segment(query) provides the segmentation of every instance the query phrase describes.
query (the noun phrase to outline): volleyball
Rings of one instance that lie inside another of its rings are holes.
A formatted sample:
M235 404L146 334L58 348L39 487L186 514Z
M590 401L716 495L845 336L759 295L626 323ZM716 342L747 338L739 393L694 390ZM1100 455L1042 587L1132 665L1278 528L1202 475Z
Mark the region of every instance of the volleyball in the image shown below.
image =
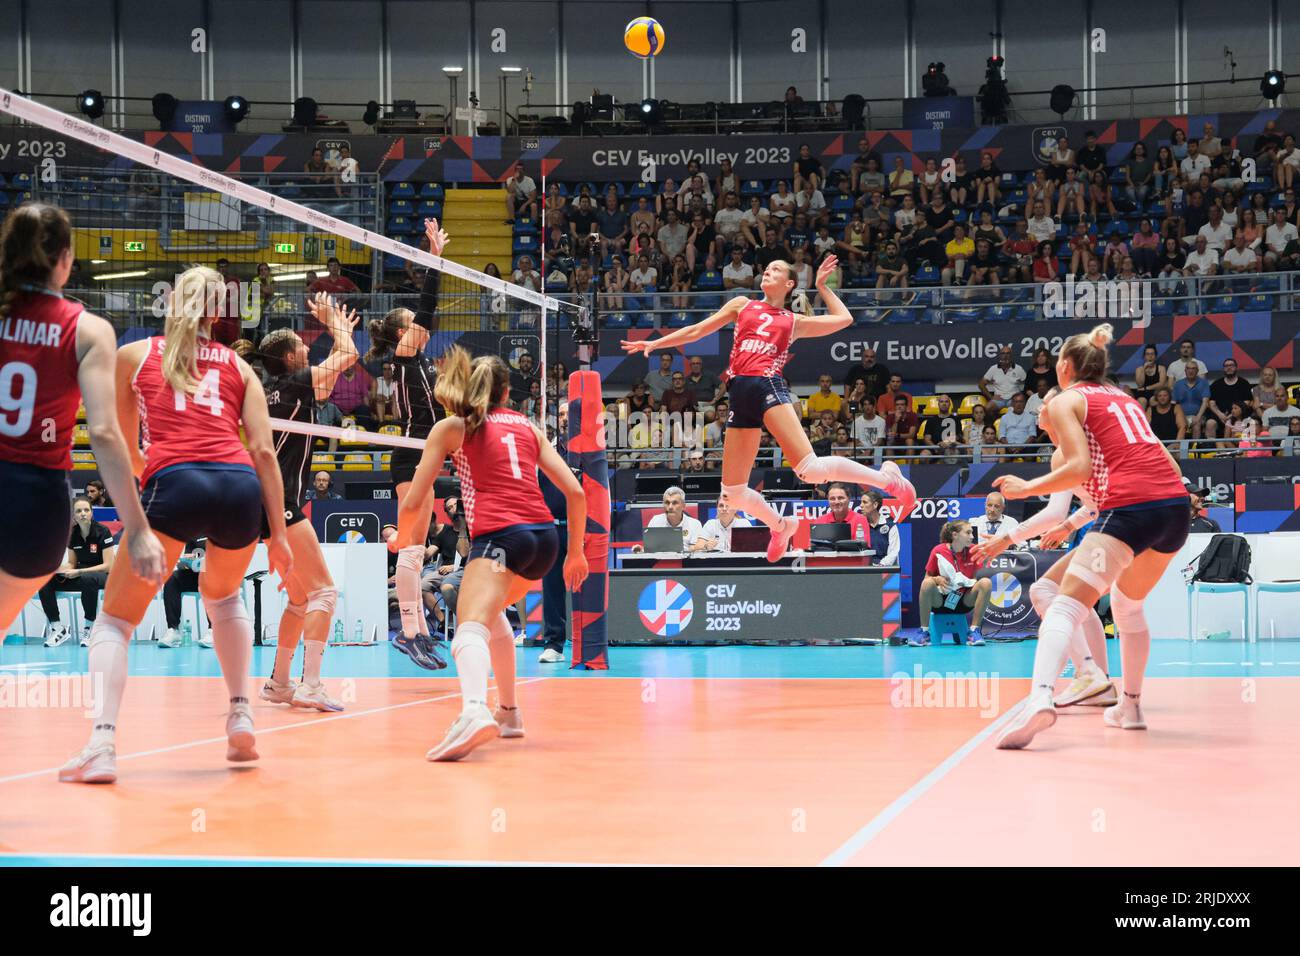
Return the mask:
M627 24L624 36L625 47L634 55L644 59L658 55L663 48L665 41L664 29L655 19L648 17L638 17Z

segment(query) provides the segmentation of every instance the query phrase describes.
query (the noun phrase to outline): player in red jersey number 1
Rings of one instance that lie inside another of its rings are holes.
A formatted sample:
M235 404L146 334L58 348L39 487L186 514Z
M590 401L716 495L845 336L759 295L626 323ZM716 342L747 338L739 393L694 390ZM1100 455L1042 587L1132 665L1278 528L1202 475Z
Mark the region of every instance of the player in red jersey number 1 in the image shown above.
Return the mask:
M733 298L711 317L658 338L621 342L624 351L649 355L653 350L673 348L695 342L735 321L733 344L726 374L730 409L724 440L721 489L735 507L762 521L772 532L767 558L774 563L782 556L798 526L797 519L782 519L759 492L747 486L764 427L776 439L800 480L814 485L838 481L881 489L898 499L899 521L908 518L915 503L915 490L892 461L877 470L846 457L816 456L782 374L793 340L834 334L852 324L852 315L827 283L839 265L835 256L826 256L817 272L816 287L828 309L826 316L796 315L787 306L797 284L795 268L785 261L773 261L762 274L763 299Z

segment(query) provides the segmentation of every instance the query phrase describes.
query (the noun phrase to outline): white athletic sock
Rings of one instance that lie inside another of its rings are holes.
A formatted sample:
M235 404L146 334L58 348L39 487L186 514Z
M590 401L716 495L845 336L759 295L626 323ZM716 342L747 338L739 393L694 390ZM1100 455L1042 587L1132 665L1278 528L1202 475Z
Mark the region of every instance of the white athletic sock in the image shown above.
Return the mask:
M516 707L516 653L513 632L506 615L503 611L493 620L489 640L489 646L492 670L497 686L498 702L502 707L512 708Z
M1143 611L1141 628L1128 623L1119 633L1121 656L1123 690L1126 697L1136 703L1142 692L1144 675L1149 658L1150 644L1150 635ZM1112 590L1112 600L1116 592Z
M1084 637L1092 660L1105 676L1109 674L1108 658L1104 626L1094 608L1085 619L1083 625Z
M420 633L418 618L421 605L420 574L423 565L424 549L419 545L406 547L400 550L395 573L395 585L399 605L403 635L409 639Z
M277 645L275 662L271 678L276 683L284 686L291 678L291 666L304 626L305 605L291 605L286 606L281 618L277 633Z
M451 649L456 664L463 702L462 713L467 712L475 706L487 706L487 688L491 664L488 629L481 622L463 621L458 623Z
M303 681L310 684L318 684L320 680L321 663L326 646L324 642L306 641L304 645Z
M1085 621L1084 634L1077 631L1071 632L1069 642L1069 657L1074 667L1076 677L1081 676L1090 669L1093 659L1090 650L1090 643L1085 639L1088 625ZM1045 621L1048 610L1060 591L1059 583L1045 578L1035 582L1030 589L1031 602L1040 618ZM1100 621L1094 612L1090 612L1090 617L1100 625Z
M742 511L759 520L770 529L774 530L781 524L782 518L771 506L760 492L746 485L724 485L721 490L727 497L735 510Z
M105 743L112 745L128 672L128 642L133 627L127 622L101 611L91 630L88 657L88 667L93 704L94 720L90 743L94 745Z
M241 599L241 594L237 591L221 599L204 599L205 608L211 621L213 644L227 686L229 697L247 699L246 688L253 637L251 621Z
M1033 669L1032 692L1036 693L1045 690L1050 693L1063 669L1072 634L1079 634L1085 616L1092 610L1074 598L1061 594L1052 601L1045 618L1039 629Z

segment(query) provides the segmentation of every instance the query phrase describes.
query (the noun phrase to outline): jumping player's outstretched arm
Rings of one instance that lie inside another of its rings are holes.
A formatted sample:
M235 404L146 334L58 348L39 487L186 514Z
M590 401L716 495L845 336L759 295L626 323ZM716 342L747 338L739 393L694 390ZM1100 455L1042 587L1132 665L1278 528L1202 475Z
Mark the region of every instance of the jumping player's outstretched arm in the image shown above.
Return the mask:
M581 485L568 466L541 431L534 427L539 443L538 466L550 481L565 495L567 508L568 548L563 574L564 580L570 591L577 592L590 571L584 554L584 536L587 524L586 501Z
M425 497L432 492L435 479L441 470L446 457L461 447L465 435L464 420L457 416L451 416L434 425L426 439L420 462L413 476L411 485L401 503L398 516L398 534L390 545L390 550L399 550L404 547L424 544L423 537L426 531L419 527L422 516L427 529L427 516L424 512Z
M657 349L674 347L696 341L724 327L735 320L742 308L754 300L743 296L739 296L726 302L720 310L707 318L693 325L681 328L659 338L634 341L625 340L621 342L622 348L629 353L641 353L647 355Z
M136 487L128 445L115 417L116 405L115 396L120 390L116 383L115 367L116 343L112 328L104 319L82 312L77 322L78 381L85 407L90 440L99 471L122 520L132 568L141 579L160 586L168 576L163 547L148 525ZM136 444L138 431L128 432Z
M408 357L416 354L424 348L436 326L436 315L441 273L436 269L428 269L414 320L404 333L396 349L397 357ZM433 255L440 256L449 238L446 232L440 228L437 219L425 219L426 237Z
M1014 475L1005 475L994 480L993 484L1007 498L1016 499L1071 490L1085 482L1091 473L1092 461L1086 434L1083 427L1083 418L1086 413L1086 400L1077 392L1066 391L1051 401L1042 411L1050 417L1057 434L1057 447L1065 459L1059 467L1055 467L1047 474L1029 481Z
M340 306L327 293L318 293L307 301L312 315L325 326L333 340L332 349L320 366L313 367L311 371L313 389L317 400L322 402L329 399L339 375L355 364L359 355L351 334L357 323L356 310L346 310Z
M828 309L824 316L801 316L796 318L791 340L823 336L836 333L852 324L853 318L848 309L833 291L826 285L828 280L838 267L838 259L832 255L826 257L819 268L816 279L816 286Z
M292 556L287 539L285 522L283 481L275 449L265 394L260 379L242 359L238 359L239 368L244 380L245 388L240 420L245 433L248 451L261 486L263 505L270 533L266 541L269 568L284 580L292 570Z

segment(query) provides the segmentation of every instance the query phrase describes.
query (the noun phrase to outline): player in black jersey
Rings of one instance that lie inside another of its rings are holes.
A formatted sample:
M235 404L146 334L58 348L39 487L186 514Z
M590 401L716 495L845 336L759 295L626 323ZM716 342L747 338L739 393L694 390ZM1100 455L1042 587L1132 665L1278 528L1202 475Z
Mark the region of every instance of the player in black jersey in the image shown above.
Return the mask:
M436 324L440 272L430 268L425 276L417 312L399 307L369 324L371 347L365 358L368 363L390 354L397 373L392 405L406 437L426 439L437 418L434 390L436 375L435 361L425 351ZM402 636L393 643L422 667L435 670L446 666L430 639L421 599L420 576L424 560L424 547L417 545L400 550L395 577L402 622ZM406 497L422 452L412 448L394 448L391 457L391 468L399 509ZM439 257L449 238L435 219L426 219L425 226L430 252ZM425 539L435 503L430 495L421 512L423 530L414 536L420 541Z
M320 679L320 668L338 595L315 532L301 510L312 461L312 436L277 430L276 449L284 484L284 505L287 534L294 566L284 581L289 600L280 621L273 674L260 691L261 699L325 711L342 711L342 704L327 694ZM357 320L356 314L338 306L328 294L318 293L307 302L311 313L326 327L333 340L332 350L319 366L310 366L307 347L292 329L275 330L263 338L257 351L266 375L264 386L271 418L314 424L316 403L329 398L339 375L356 362L359 355L352 336ZM304 639L303 682L296 685L290 680L290 668L300 634Z

